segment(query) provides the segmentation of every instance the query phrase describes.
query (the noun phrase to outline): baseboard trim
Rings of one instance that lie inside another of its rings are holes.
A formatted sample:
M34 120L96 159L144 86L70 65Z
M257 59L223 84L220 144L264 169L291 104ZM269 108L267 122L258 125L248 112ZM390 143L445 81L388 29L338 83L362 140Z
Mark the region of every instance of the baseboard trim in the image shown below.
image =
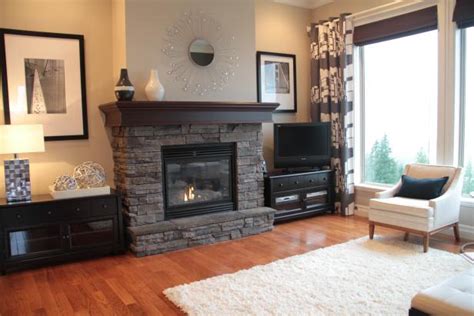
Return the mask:
M368 212L369 208L365 206L361 205L356 205L356 208L354 212L355 215L368 218Z
M460 235L462 240L463 241L467 240L472 241L474 240L474 226L467 225L463 224L459 224ZM453 233L452 229L447 229L442 231L441 230L440 234L447 235L453 235Z
M463 224L459 224L460 235L461 235L462 240L473 240L474 242L474 226ZM368 213L369 209L367 206L361 205L356 205L355 214L354 212L355 215L363 217L368 218ZM438 233L446 235L451 235L453 234L452 229L447 229L440 232Z

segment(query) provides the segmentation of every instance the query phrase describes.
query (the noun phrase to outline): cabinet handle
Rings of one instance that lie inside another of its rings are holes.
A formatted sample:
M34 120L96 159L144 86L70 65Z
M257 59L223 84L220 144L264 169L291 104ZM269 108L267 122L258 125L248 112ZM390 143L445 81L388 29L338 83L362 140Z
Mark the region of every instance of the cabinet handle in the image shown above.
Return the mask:
M326 181L328 179L325 177L324 176L323 181Z
M108 208L108 205L107 204L103 204L103 208L106 209Z
M47 213L48 215L52 215L52 211L48 211Z
M294 184L297 184L295 185L299 184L299 181L295 181Z
M310 178L309 183L313 183L314 181L315 180L311 179Z
M63 235L63 239L65 240L70 238L70 236L68 235Z
M16 217L18 219L22 219L22 215L21 214L17 214Z
M75 212L77 213L80 212L80 208L76 208Z
M279 187L283 187L284 186L281 182L279 185Z

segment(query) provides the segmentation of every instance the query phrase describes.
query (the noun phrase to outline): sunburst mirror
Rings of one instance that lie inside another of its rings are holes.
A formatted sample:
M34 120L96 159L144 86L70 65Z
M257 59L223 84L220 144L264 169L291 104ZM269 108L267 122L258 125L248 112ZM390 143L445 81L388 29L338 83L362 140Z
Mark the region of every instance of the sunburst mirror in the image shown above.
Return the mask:
M166 31L164 42L166 42L162 51L170 60L169 67L167 74L171 76L175 81L181 84L183 91L203 96L218 91L222 91L234 75L236 70L239 66L239 58L236 50L234 46L235 37L225 33L220 22L202 11L197 12L185 12L172 26L170 26Z

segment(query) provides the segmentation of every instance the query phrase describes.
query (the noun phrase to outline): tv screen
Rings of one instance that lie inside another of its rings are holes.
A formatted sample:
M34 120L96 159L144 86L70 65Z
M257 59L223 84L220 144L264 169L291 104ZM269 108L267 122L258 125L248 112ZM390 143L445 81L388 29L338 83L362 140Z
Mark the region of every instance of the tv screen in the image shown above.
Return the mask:
M299 123L295 124L276 124L274 134L275 144L274 148L275 152L275 168L281 168L304 167L317 167L329 164L330 160L331 132L330 123Z

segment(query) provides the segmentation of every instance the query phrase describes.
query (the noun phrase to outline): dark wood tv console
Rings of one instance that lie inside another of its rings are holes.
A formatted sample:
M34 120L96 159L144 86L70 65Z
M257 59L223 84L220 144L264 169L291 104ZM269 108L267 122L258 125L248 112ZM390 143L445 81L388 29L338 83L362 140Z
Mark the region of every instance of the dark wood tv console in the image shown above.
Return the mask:
M311 171L294 173L274 172L265 176L265 205L276 209L275 222L279 222L291 219L300 218L322 213L335 211L334 204L334 172L331 170L320 170L316 171Z
M3 274L15 270L73 260L88 258L95 256L120 253L124 251L124 235L121 210L121 200L118 194L114 192L108 195L57 200L52 199L49 195L34 196L32 202L7 203L4 199L0 199L0 270Z

